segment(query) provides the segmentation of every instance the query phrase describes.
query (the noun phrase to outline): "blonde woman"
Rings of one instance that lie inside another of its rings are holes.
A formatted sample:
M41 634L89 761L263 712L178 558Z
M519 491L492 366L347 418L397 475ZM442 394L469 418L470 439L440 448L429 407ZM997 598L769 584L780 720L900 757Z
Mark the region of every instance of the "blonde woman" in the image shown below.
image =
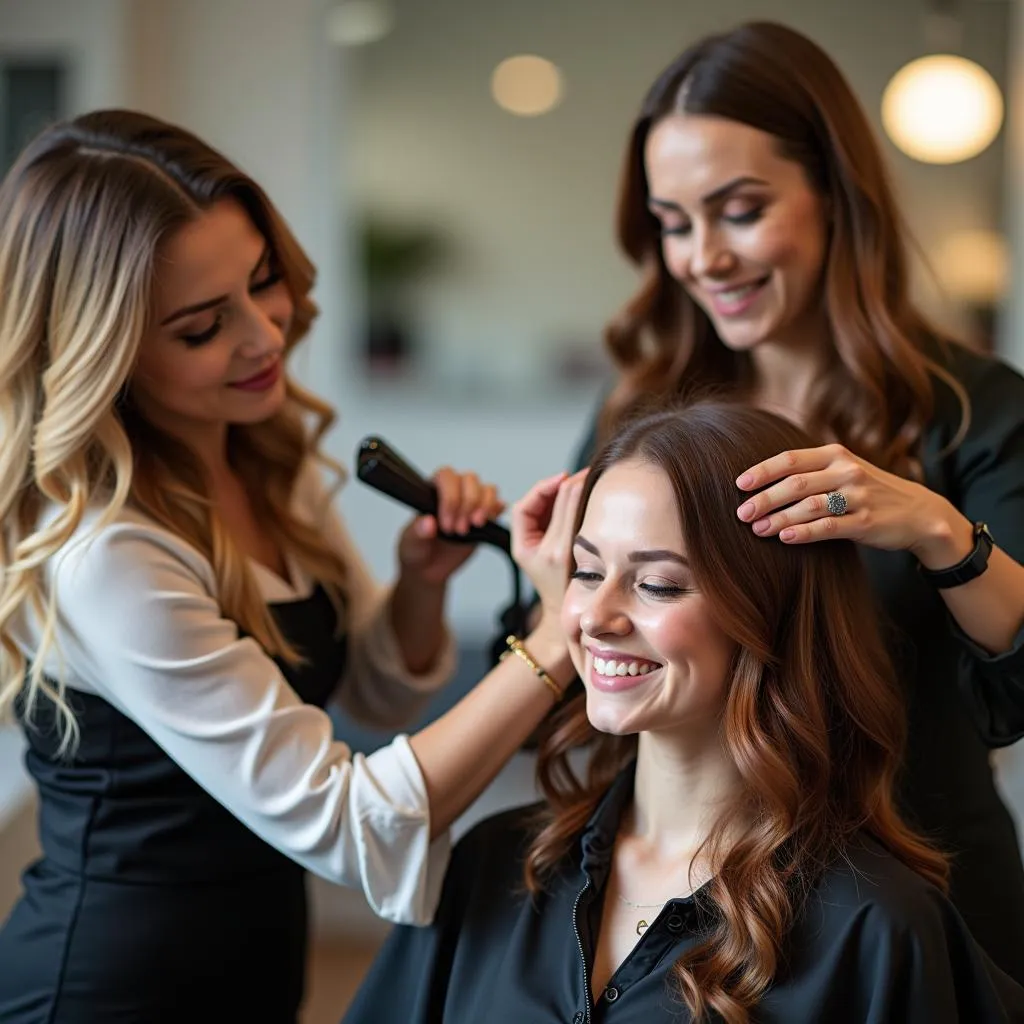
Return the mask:
M18 716L28 737L27 765L39 788L42 856L24 875L24 895L0 933L0 1019L13 1024L113 1021L294 1021L302 999L306 927L305 870L363 890L376 912L394 921L425 922L433 915L448 854L447 829L541 720L573 673L556 619L578 479L542 481L515 509L516 553L554 614L543 616L520 656L504 661L455 709L419 734L362 759L334 739L324 705L335 697L360 719L397 729L452 672L452 643L442 620L446 581L470 552L437 536L489 519L503 508L494 491L471 474L438 472L439 517L415 520L398 541L399 578L388 591L373 583L331 504L316 463L331 411L288 378L286 360L315 317L312 266L261 189L210 147L185 131L137 113L106 110L49 129L29 146L0 188L0 709Z

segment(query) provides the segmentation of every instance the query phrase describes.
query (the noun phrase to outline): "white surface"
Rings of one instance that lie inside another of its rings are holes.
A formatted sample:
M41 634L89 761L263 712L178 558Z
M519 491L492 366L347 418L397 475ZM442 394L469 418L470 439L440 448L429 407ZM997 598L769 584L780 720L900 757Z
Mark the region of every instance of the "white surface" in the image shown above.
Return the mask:
M66 58L69 63L70 77L68 98L72 114L122 102L130 87L130 50L128 44L128 11L133 0L0 0L0 56L35 55Z
M1014 0L1011 8L1009 45L1010 78L1008 92L1006 160L1005 167L1004 203L1011 253L1010 283L999 326L999 344L1002 354L1024 372L1024 0Z

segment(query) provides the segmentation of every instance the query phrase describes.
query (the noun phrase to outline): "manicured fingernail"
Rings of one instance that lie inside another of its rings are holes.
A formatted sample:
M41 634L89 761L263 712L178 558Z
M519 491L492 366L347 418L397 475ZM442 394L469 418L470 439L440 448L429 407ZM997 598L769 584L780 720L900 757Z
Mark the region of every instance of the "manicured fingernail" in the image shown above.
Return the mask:
M736 480L737 487L744 488L751 486L754 481L753 475L748 472L743 474Z
M430 529L428 519L422 518L416 522L416 531L419 536L427 536Z
M796 531L791 528L786 528L780 532L779 536L782 541L789 541L795 539L796 535Z
M760 535L768 531L770 527L770 521L768 518L764 518L753 524L753 528L754 532Z
M755 508L753 502L747 502L739 508L738 513L739 517L743 520L746 521L752 518L755 512Z

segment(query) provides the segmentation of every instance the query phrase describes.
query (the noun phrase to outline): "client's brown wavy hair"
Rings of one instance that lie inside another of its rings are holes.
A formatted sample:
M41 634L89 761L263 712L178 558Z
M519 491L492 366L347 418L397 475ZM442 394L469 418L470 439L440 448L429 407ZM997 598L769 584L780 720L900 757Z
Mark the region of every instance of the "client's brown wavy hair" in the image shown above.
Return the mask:
M686 554L697 586L710 603L716 622L738 645L721 725L722 739L744 782L743 798L719 821L705 848L714 875L700 895L713 926L705 941L677 961L673 972L683 998L698 1022L714 1011L729 1024L744 1023L775 977L799 902L824 869L841 857L856 832L870 836L924 879L946 890L947 861L902 822L892 795L904 745L905 720L901 694L882 639L872 595L854 543L842 539L788 547L776 539L760 539L735 514L744 497L734 482L741 472L765 458L811 444L803 430L767 412L737 404L707 401L647 415L623 427L596 457L586 483L576 525L578 531L592 490L607 469L626 460L641 460L665 472L677 497ZM547 803L526 861L526 887L538 893L570 849L616 775L636 756L636 738L598 734L589 724L582 694L549 721L539 743L538 778ZM566 755L585 743L592 748L585 778L577 778ZM726 846L725 835L740 837Z

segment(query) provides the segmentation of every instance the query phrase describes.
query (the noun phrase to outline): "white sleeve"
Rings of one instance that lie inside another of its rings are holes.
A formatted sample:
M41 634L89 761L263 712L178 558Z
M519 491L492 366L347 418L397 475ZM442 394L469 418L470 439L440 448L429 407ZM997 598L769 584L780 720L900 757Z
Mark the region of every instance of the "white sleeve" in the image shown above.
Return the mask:
M58 606L58 639L62 659L71 672L143 728L185 772L257 835L295 861L333 882L362 889L376 914L395 922L425 923L433 917L449 855L448 835L429 842L429 807L422 773L404 736L368 757L354 756L346 745L333 739L332 724L324 711L300 701L274 662L252 638L239 639L237 625L220 614L211 566L196 550L156 526L130 521L111 524L84 545L76 545L51 563L50 575Z
M420 715L433 695L453 677L457 664L457 647L449 630L443 625L440 652L435 664L426 672L416 676L407 669L390 620L390 587L383 587L373 579L320 477L318 469L310 464L300 478L298 501L328 543L343 559L349 572L346 584L349 648L346 669L337 697L339 705L360 722L383 729L399 729Z

